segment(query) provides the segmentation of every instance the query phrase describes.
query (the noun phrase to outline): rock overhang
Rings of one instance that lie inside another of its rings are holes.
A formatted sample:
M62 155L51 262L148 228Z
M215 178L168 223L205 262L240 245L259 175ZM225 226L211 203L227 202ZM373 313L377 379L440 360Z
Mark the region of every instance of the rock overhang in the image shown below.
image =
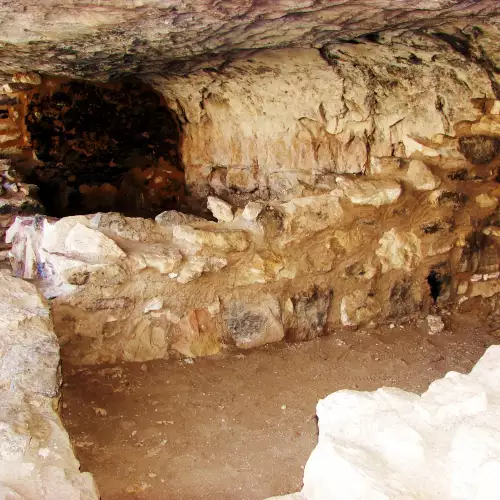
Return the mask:
M229 59L263 48L308 47L320 49L333 42L357 39L377 40L378 32L390 30L432 30L458 49L467 50L467 39L479 31L484 39L490 36L481 25L498 26L500 10L497 2L490 0L472 2L441 0L422 0L416 3L399 0L326 2L322 0L238 1L203 0L198 2L153 0L126 2L119 0L103 2L73 2L66 6L53 0L23 0L4 4L0 16L2 38L0 45L0 72L9 75L18 71L32 71L105 81L122 77L128 74L184 72L200 67L220 64ZM458 38L452 33L457 29L463 30Z

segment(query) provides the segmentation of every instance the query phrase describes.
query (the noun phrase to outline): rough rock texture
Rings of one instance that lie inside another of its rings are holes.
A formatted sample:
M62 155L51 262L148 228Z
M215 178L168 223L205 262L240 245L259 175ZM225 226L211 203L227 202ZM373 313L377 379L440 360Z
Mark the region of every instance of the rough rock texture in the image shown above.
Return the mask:
M191 193L203 198L212 193L240 207L250 200L285 200L324 193L341 183L352 202L379 205L393 202L400 194L399 178L415 185L416 166L421 165L417 189L435 189L437 181L432 174L432 166L439 164L454 171L470 166L490 163L499 151L497 115L486 116L471 129L462 131L459 144L454 127L477 119L493 105L497 84L489 69L441 38L422 32L383 33L373 41L331 44L320 51L313 49L290 49L259 51L247 58L235 59L218 69L202 70L181 76L153 76L146 79L163 94L169 106L179 118L183 132L181 151L187 186ZM364 174L393 179L382 189L377 178L363 183L357 177ZM422 165L409 162L419 160L431 170L422 178ZM354 185L347 176L356 176ZM500 35L494 45L500 46Z
M499 194L500 112L490 71L437 36L403 32L397 36L388 34L356 44L338 44L324 49L261 51L248 58L236 60L217 71L199 71L183 77L159 76L150 79L181 121L181 157L189 190L207 203L218 223L172 211L151 220L127 218L115 213L69 217L57 220L37 216L17 219L7 235L13 244L12 261L16 276L38 280L52 303L55 323L65 356L78 363L161 358L174 351L190 356L212 354L230 342L244 348L284 339L308 340L337 327L358 328L419 313L427 315L434 306L455 305L466 311L482 303L493 321L499 309L500 235Z
M476 98L478 107L460 103L470 113L469 120L450 125L449 135L442 134L425 140L425 150L413 152L438 181L436 190L423 190L406 179L410 161L401 158L400 173L395 180L393 175L336 176L325 192L279 201L250 201L241 209L211 198L210 206L219 223L172 211L161 214L154 220L131 218L115 213L68 217L58 220L41 216L18 217L6 236L12 244L12 262L16 276L37 280L51 301L57 333L66 357L76 363L114 362L121 359L138 361L165 357L175 351L189 357L215 353L230 342L244 349L283 339L304 341L327 333L331 328L367 326L417 313L425 314L436 305L455 305L465 310L482 300L493 321L499 309L500 277L500 222L497 202L500 193L497 180L498 157L480 166L459 155L461 137L482 144L486 126L482 125L479 140L473 130L487 122L491 139L499 136L495 126L500 116L489 111L496 108L492 99ZM358 187L363 196L354 195Z
M20 0L2 5L0 20L2 39L0 70L8 74L36 70L50 74L65 74L69 76L106 79L129 73L167 71L187 65L192 66L194 61L217 57L219 65L228 57L240 51L291 46L319 48L333 41L353 38L389 29L414 29L429 28L439 33L446 33L444 26L486 22L493 23L498 19L498 3L493 0L466 1L456 0L420 0L416 2L393 0L332 2L323 0L235 1L200 0L195 2L164 0L91 2L79 0L66 4L53 0Z
M75 458L67 435L54 408L57 402L60 382L59 359L59 349L48 307L33 285L12 277L5 271L0 271L0 295L2 299L0 310L2 321L0 325L0 498L12 500L52 500L56 499L75 500L97 500L99 496L91 475L79 472L79 463Z
M304 500L348 500L413 498L467 500L473 499L492 500L497 498L500 487L500 450L498 440L500 417L500 346L494 346L489 348L468 376L451 371L443 378L432 383L427 391L421 396L393 388L381 388L374 392L339 391L318 402L319 440L306 465L302 493L278 498Z

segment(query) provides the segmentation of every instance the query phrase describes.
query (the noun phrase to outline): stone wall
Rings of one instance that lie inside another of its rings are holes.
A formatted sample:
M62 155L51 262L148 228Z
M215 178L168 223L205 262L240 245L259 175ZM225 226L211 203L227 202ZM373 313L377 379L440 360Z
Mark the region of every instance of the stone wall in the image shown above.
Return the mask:
M359 42L339 44L322 49L262 51L234 62L181 77L156 76L149 79L181 121L181 155L189 190L208 205L218 223L170 210L153 220L126 217L117 213L102 213L52 220L40 216L19 218L9 231L15 273L27 279L38 280L51 304L63 354L73 362L86 363L162 358L174 353L190 356L213 354L230 343L245 349L280 340L307 340L339 328L367 327L454 305L465 310L480 304L493 319L499 310L500 225L499 198L500 107L489 70L456 47L448 40L422 33L400 33Z
M18 500L61 499L70 500L97 500L99 496L91 474L79 472L79 464L75 457L68 437L55 410L60 386L59 347L53 328L49 309L33 285L12 277L5 271L0 271L0 294L2 298L0 309L2 320L0 327L0 495L1 499Z
M288 201L294 198L325 193L334 188L337 174L346 174L397 177L410 159L423 159L453 171L467 168L471 160L475 165L488 163L487 159L465 157L457 142L455 127L466 121L479 119L484 102L495 98L495 82L485 68L438 37L421 32L383 33L375 39L326 46L320 51L314 49L259 51L251 56L180 77L155 76L149 80L163 95L182 123L183 139L181 151L188 187L193 195L215 194L240 207L251 199Z
M425 137L407 134L403 118L397 137L404 147L398 157L371 150L370 163L363 173L333 172L317 190L299 192L300 197L245 202L243 209L211 195L207 203L218 223L172 211L151 220L127 218L115 212L51 220L40 216L19 218L9 231L15 273L27 279L38 279L50 301L64 355L73 362L88 363L161 358L175 352L188 356L214 354L227 344L248 348L280 340L307 340L339 328L357 328L425 313L434 307L474 307L481 300L487 314L497 314L499 305L500 224L498 170L500 103L488 95L487 79L479 72L479 91L446 93L446 110L459 121L426 122L429 89L421 90L423 101L418 120L407 119L411 126L432 131ZM442 116L431 95L432 109Z

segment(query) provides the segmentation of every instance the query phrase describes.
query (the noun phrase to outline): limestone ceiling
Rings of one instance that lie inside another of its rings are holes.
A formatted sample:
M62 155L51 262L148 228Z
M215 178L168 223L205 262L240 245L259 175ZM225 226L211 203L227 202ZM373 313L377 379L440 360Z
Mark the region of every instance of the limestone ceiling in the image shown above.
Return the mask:
M120 77L129 73L173 71L182 72L209 59L223 61L236 52L273 47L279 48L293 46L321 48L326 44L341 40L348 40L383 30L431 29L438 30L470 27L476 24L492 26L500 22L500 3L496 0L362 0L114 0L73 1L46 0L0 0L0 73L8 75L18 71L36 70L45 73L104 80Z

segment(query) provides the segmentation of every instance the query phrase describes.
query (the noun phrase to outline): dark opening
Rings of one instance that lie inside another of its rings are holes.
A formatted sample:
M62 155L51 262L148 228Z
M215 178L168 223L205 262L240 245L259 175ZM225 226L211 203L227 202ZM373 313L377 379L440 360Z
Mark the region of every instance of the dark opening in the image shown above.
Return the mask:
M443 278L440 273L433 270L430 273L427 278L427 281L429 285L431 297L433 298L434 303L436 303L442 292L443 286Z
M159 95L138 81L98 86L89 83L73 81L46 85L34 94L27 111L26 125L34 152L39 163L31 172L29 181L39 187L39 196L46 209L47 214L59 217L101 211L118 211L130 216L151 217L167 209L177 208L185 193L184 174L179 155L179 127L175 116L168 108Z

